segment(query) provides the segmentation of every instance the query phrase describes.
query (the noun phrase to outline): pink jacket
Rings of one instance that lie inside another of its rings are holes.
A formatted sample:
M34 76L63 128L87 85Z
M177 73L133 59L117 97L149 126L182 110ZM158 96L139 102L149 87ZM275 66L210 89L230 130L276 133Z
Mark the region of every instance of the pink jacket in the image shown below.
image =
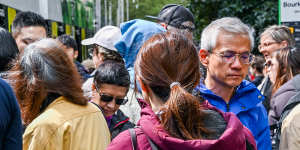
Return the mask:
M214 107L210 105L206 100L203 105L209 109L211 109L220 112L223 117L227 123L226 129L223 133L219 139L213 140L198 139L196 140L184 140L172 137L160 126L160 121L158 117L154 113L149 105L142 101L141 102L142 105L141 118L138 123L139 128L135 128L136 133L137 137L137 148L140 150L151 150L150 144L147 140L147 137L151 139L161 150L166 150L170 149L175 150L180 150L185 149L194 150L215 150L219 149L226 150L246 150L246 138L250 144L253 145L255 150L257 149L254 138L249 130L245 127L242 124L236 116L232 113L225 113L221 112ZM132 150L132 144L130 134L128 130L121 133L112 141L107 150Z

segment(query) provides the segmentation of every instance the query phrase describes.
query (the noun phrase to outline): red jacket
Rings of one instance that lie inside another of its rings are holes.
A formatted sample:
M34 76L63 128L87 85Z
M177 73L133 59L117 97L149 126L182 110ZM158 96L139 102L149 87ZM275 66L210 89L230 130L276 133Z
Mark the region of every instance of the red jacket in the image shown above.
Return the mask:
M206 100L203 105L209 109L215 110L221 114L227 123L227 127L219 139L213 140L198 139L198 140L184 140L172 137L160 126L160 121L159 119L152 110L150 106L143 102L141 102L142 104L141 118L138 123L139 128L135 128L136 133L137 137L137 148L140 150L151 150L151 146L147 140L147 137L151 139L161 150L166 150L170 149L175 150L180 150L185 149L194 150L216 150L220 149L225 150L246 150L246 140L257 150L254 138L249 130L245 127L242 124L236 116L232 113L223 113L218 110L214 107L209 104ZM121 133L112 141L107 150L118 150L123 149L129 150L133 149L132 147L131 138L128 130Z

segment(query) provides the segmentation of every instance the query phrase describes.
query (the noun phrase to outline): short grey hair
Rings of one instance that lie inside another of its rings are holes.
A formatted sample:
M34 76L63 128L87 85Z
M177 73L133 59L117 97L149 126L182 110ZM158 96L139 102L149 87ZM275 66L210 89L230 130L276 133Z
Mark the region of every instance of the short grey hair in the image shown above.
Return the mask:
M223 31L234 34L241 34L248 35L251 43L251 50L253 49L254 45L254 39L253 32L254 34L254 29L248 25L244 24L241 20L235 17L223 17L225 18L218 19L210 23L203 31L201 35L201 43L200 45L201 49L204 49L210 52L215 48L217 42L217 38L221 30L222 31Z
M281 25L273 25L268 27L261 33L260 38L261 38L266 35L267 35L271 36L273 40L279 43L283 41L287 41L288 45L288 46L292 47L295 46L295 41L293 36L289 28L285 26Z

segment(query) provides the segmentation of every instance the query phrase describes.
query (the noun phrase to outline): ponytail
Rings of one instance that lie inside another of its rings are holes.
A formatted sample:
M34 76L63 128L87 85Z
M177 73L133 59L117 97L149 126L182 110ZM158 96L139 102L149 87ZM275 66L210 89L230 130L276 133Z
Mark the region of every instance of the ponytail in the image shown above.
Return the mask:
M164 112L161 117L161 123L165 130L169 132L172 136L186 140L198 139L202 138L202 134L209 134L208 130L204 128L203 123L203 119L205 114L202 112L201 105L200 101L194 96L182 88L180 84L174 84L176 85L171 85L169 98L165 104L166 106L162 111Z
M207 115L202 110L200 100L191 94L192 90L198 85L201 76L200 74L199 59L194 44L185 37L176 33L167 31L169 32L154 35L143 45L138 54L134 66L136 75L144 84L148 86L164 105L161 109L162 112L161 117L161 125L171 136L186 140L199 139L211 133L204 127L204 117Z

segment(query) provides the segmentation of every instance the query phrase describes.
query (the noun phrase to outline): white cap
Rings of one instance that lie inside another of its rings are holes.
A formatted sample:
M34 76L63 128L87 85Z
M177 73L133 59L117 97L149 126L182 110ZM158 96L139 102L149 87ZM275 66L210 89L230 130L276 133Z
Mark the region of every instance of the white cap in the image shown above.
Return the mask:
M114 44L120 40L122 35L121 34L120 28L119 28L115 26L111 26L109 25L104 27L99 30L98 31L94 36L94 37L83 40L81 42L82 45L89 45L96 44L100 46L104 47L111 50L117 51L117 50L114 46Z

